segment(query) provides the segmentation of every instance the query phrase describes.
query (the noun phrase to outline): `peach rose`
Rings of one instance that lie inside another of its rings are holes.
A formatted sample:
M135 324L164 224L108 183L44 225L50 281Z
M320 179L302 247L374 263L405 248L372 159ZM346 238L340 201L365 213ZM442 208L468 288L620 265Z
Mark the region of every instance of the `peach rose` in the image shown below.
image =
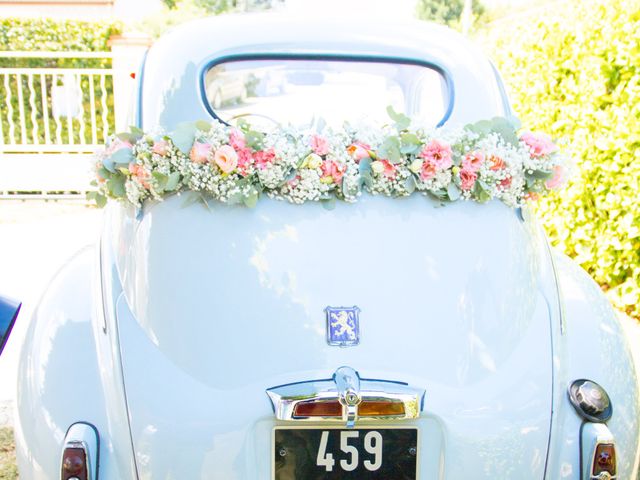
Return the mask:
M214 158L215 163L224 173L229 174L235 170L238 164L238 156L234 148L229 145L224 145L215 151Z

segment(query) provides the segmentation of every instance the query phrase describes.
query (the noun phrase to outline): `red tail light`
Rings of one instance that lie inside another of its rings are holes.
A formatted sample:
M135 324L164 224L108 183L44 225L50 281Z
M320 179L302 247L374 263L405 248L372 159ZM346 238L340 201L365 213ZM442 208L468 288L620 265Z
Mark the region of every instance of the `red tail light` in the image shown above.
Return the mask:
M609 474L610 477L614 477L617 471L616 464L616 459L615 444L597 444L595 452L592 471L592 476L598 478L608 478L605 474Z
M84 448L81 445L75 446L76 445L67 447L63 451L62 465L61 480L89 480L86 452Z

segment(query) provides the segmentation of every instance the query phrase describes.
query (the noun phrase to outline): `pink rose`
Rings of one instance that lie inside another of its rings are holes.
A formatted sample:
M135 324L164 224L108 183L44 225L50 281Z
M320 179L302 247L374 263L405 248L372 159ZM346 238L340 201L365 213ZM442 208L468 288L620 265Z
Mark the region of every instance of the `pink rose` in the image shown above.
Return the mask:
M484 155L480 152L472 152L467 154L466 154L462 162L462 168L472 172L477 172L480 168L484 160Z
M553 174L552 178L546 181L545 184L546 188L551 189L558 189L562 187L566 182L566 173L562 166L558 165L553 167Z
M169 151L170 147L169 143L165 140L161 140L154 142L154 143L152 147L152 153L162 156L166 155Z
M467 191L471 189L474 185L478 175L474 172L463 168L460 172L461 189Z
M312 135L310 142L313 152L319 155L326 155L329 151L329 146L328 141L324 137L317 135Z
M195 142L193 145L189 155L191 160L195 163L203 164L208 162L209 158L209 154L211 150L211 144L205 143Z
M214 158L215 163L224 173L229 174L235 170L238 164L238 156L234 148L229 145L224 145L215 151Z
M425 160L422 164L420 172L420 177L423 181L428 180L435 177L437 170L436 166L432 159L428 159L430 160Z
M347 151L356 162L358 162L364 158L370 157L370 146L366 144L359 142L355 142L347 148Z
M230 132L229 137L229 144L237 151L241 150L246 148L246 143L244 135L240 130L235 129Z
M255 152L253 156L256 166L261 170L266 169L275 159L275 151L271 148L268 150L263 150Z
M343 176L347 166L333 160L325 160L321 166L322 174L322 178L328 179L331 178L333 182L337 184L341 182Z
M424 146L419 156L425 159L425 160L433 162L434 166L440 169L446 169L452 165L452 148L447 144L435 139L428 144Z
M520 139L530 148L531 156L534 157L538 157L547 155L557 150L556 146L548 135L544 134L538 134L530 132L525 132Z

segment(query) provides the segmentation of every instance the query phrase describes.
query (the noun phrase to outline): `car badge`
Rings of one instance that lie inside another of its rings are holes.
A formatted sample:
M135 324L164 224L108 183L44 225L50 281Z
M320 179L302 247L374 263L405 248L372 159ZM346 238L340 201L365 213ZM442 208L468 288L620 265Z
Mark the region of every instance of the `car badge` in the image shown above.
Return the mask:
M328 307L325 309L327 325L327 341L329 345L336 346L353 346L358 345L360 340L359 319L359 315L360 309L356 306L351 307Z

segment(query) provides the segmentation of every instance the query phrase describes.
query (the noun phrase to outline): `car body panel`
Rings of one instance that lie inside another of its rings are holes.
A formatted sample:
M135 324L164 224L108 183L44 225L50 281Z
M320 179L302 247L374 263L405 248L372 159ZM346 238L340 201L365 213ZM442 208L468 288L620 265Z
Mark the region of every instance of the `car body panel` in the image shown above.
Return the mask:
M67 429L74 423L86 422L96 427L100 434L101 478L134 478L135 471L131 453L125 448L131 445L127 416L118 415L118 402L125 404L117 385L105 382L110 378L105 369L119 369L119 358L113 366L108 355L101 354L96 342L95 327L102 324L102 318L98 318L102 303L95 296L99 275L96 247L88 247L69 260L56 275L40 301L26 335L19 365L17 396L17 411L15 429L17 457L22 478L37 480L52 479L60 470L61 450Z
M530 232L514 211L497 202L486 205L460 204L438 209L422 197L394 200L373 197L329 211L316 204L297 206L266 200L253 209L214 207L211 212L200 205L179 208L184 199L177 197L148 207L134 219L113 221L114 251L118 251L126 300L117 304L123 364L132 431L141 478L165 478L179 471L191 478L268 478L272 427L276 424L265 389L279 384L327 378L342 364L357 369L362 377L406 382L426 391L421 448L439 462L421 462L423 478L455 478L475 472L475 478L495 478L506 471L519 472L520 478L542 478L548 441L551 405L551 346L547 303L538 286L536 247ZM357 305L361 310L361 344L348 349L327 345L324 308L330 305ZM154 458L174 438L182 449L171 461L147 463L140 459Z

